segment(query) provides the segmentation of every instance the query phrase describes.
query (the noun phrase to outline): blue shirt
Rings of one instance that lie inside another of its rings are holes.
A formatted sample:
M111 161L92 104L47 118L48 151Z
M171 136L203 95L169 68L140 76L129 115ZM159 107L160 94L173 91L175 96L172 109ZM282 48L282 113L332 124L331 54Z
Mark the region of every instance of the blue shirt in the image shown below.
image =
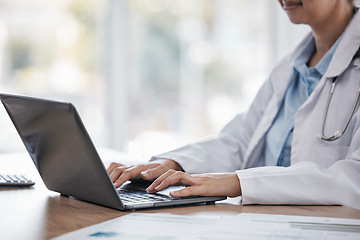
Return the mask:
M306 100L315 88L326 71L334 53L340 41L340 37L336 42L315 67L309 68L307 64L315 50L315 43L314 38L310 38L308 42L306 42L298 57L294 60L293 67L293 76L280 109L272 125L266 134L265 157L265 166L290 166L291 146L292 137L294 125L294 121L295 113Z

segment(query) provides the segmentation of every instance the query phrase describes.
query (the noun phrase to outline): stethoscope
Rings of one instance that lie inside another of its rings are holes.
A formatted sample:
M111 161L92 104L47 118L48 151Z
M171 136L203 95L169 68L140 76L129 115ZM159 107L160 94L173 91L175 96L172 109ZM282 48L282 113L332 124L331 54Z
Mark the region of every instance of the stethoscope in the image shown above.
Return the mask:
M329 96L327 101L326 108L323 121L322 128L322 132L320 138L321 139L327 141L334 141L340 138L345 132L354 114L360 98L360 89L358 90L355 102L354 103L351 113L349 116L347 121L343 129L335 131L333 135L329 137L325 136L324 131L326 123L327 116L328 114L329 108L331 101L336 85L337 78L336 76L333 80L332 85ZM357 66L354 67L360 72L360 68Z

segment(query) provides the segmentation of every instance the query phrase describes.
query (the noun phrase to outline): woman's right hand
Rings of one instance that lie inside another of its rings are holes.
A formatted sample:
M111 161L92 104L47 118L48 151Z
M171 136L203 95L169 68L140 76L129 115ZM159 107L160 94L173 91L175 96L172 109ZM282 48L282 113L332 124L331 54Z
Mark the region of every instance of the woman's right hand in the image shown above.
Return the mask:
M116 189L122 185L122 184L131 179L138 179L142 178L142 179L151 181L155 179L169 170L172 169L179 171L183 171L182 167L178 163L173 160L167 159L161 159L142 164L130 166L126 166L122 164L113 162L107 169L107 171Z

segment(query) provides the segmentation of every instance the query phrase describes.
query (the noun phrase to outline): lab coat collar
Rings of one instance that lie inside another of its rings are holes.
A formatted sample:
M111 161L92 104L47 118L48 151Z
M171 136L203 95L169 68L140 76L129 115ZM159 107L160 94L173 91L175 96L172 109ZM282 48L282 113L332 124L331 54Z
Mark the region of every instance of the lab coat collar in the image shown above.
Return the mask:
M336 50L330 63L327 71L324 76L327 78L333 78L342 74L346 70L360 46L360 11L357 11L350 22L346 28L344 32L341 40Z
M312 33L309 33L302 41L292 53L290 54L284 59L278 65L273 71L270 76L274 91L275 95L278 100L278 101L282 101L284 95L288 87L288 86L293 78L292 77L294 73L293 63L303 49L305 45L308 45L309 41L313 38Z
M343 33L342 38L334 54L326 72L323 77L324 78L331 79L342 74L347 68L354 57L360 45L360 11L357 11ZM272 82L275 94L278 100L282 98L290 82L293 71L292 64L295 59L299 54L305 44L313 37L312 32L310 32L303 40L293 52L289 55L276 67L272 73L272 77ZM273 79L277 79L275 82Z

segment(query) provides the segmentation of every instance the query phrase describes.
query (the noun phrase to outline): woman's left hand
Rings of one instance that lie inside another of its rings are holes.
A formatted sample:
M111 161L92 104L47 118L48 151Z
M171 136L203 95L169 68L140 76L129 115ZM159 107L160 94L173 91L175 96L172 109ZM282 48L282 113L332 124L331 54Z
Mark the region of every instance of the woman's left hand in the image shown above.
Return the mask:
M241 195L241 189L240 182L238 178L236 173L225 173L219 174L215 173L209 174L195 174L191 175L180 171L170 170L158 177L146 190L150 193L154 193L162 190L166 188L171 185L177 185L181 184L186 186L185 188L175 191L169 193L173 197L184 197L193 195L200 196L221 196L236 197Z

